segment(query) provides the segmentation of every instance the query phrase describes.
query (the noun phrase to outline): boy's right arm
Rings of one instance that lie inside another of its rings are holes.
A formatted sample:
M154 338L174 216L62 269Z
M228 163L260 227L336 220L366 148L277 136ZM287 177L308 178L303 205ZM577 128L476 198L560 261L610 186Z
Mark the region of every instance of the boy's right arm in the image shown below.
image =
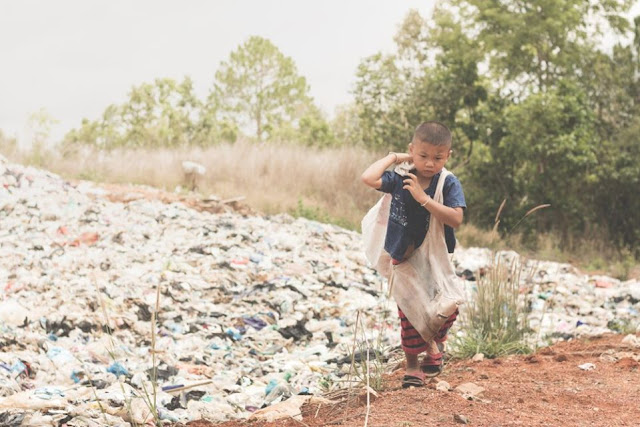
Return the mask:
M382 175L391 165L403 162L409 160L410 156L408 154L398 153L389 153L388 155L370 165L363 173L361 177L363 183L377 190L382 186Z

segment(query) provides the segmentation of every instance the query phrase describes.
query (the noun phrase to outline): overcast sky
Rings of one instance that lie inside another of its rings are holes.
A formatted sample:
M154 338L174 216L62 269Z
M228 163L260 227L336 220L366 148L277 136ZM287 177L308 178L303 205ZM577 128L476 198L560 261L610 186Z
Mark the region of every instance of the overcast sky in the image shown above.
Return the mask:
M186 75L192 76L199 96L205 96L212 86L214 73L220 61L227 59L229 53L250 36L257 35L270 39L284 54L293 58L301 75L306 77L316 102L331 116L336 106L349 101L357 65L362 58L382 50L389 52L394 48L393 36L409 9L416 8L426 17L431 13L433 0L266 0L150 1L29 0L13 1L0 0L0 128L8 135L23 137L27 134L25 128L28 115L43 108L58 122L52 133L57 138L80 123L82 118L96 119L109 104L123 102L131 86L162 77L181 79Z

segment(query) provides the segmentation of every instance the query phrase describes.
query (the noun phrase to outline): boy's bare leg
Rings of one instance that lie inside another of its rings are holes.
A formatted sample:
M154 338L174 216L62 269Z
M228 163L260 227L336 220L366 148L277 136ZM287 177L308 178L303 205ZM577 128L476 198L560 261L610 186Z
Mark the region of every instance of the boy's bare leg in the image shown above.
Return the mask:
M436 376L442 372L443 355L434 339L426 344L426 354L422 361L421 365L421 369L428 377L432 377Z
M440 351L438 347L436 342L433 340L428 343L427 344L427 353L432 355L440 353Z
M419 359L418 355L405 353L406 363L406 374L409 375L415 374L422 375L419 364Z

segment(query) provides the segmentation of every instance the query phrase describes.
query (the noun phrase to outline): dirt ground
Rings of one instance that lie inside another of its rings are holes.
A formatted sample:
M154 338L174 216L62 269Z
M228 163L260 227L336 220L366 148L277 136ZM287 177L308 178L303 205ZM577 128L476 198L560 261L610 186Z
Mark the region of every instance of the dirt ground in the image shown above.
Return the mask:
M127 203L138 200L158 200L166 204L175 203L182 203L187 206L198 211L204 211L212 213L219 213L232 211L244 215L251 215L256 213L252 208L243 202L244 198L240 197L232 199L222 200L212 200L200 197L197 193L178 194L154 188L148 186L108 183L95 184L107 192L104 197L113 202ZM80 181L70 181L77 186Z
M560 343L528 356L514 356L477 362L469 360L450 362L440 376L424 388L401 389L402 369L389 375L385 388L370 405L368 426L379 427L441 426L465 424L484 426L541 425L592 426L636 426L640 424L640 406L637 401L640 394L640 348L623 343L623 335L609 335L601 337ZM327 405L309 404L302 407L303 421L288 419L270 423L240 420L216 424L205 421L189 422L189 427L265 427L286 426L290 427L338 425L343 426L364 426L367 410L366 403L355 397L349 400L344 399L339 403ZM474 398L464 397L454 388L469 381L486 390ZM437 381L447 381L452 391L440 391L435 388ZM595 369L583 370L578 367L586 363L594 363Z

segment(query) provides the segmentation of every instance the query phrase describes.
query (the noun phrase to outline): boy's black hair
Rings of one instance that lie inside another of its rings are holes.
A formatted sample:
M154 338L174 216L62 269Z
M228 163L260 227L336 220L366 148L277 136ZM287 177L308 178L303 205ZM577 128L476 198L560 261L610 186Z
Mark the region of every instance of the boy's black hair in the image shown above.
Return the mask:
M452 136L448 127L441 123L436 121L427 121L419 125L416 129L414 133L413 139L421 142L425 142L437 146L450 146L452 142Z

